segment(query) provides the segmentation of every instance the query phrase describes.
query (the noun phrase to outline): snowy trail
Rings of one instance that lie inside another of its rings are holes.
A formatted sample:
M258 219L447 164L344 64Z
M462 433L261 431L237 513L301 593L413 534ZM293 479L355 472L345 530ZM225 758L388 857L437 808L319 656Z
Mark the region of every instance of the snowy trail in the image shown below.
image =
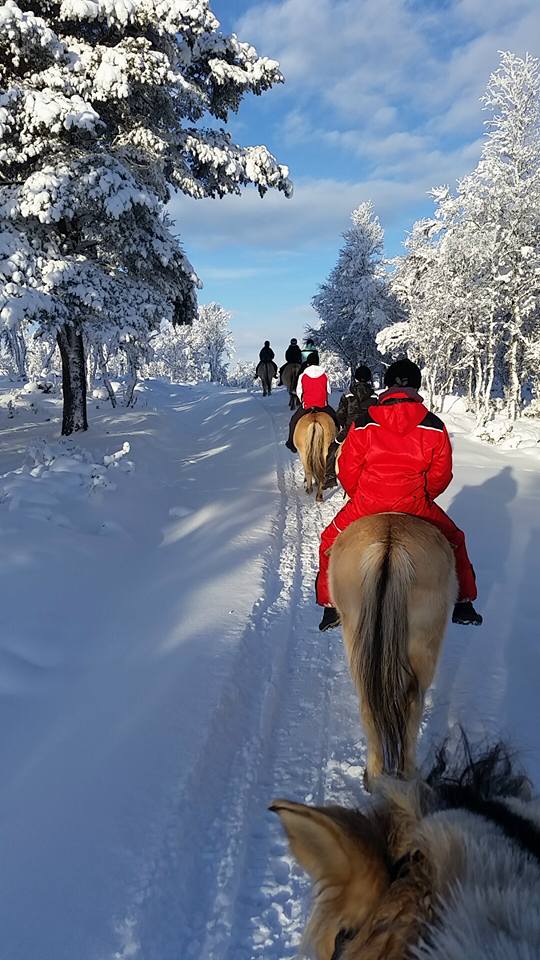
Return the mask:
M279 792L325 800L336 772L348 767L357 772L360 753L356 706L342 654L340 636L321 633L317 630L318 613L312 602L319 531L336 509L331 497L323 506L303 494L301 467L284 448L282 442L287 416L281 393L268 400L257 399L263 417L268 417L274 440L279 501L272 531L272 548L267 559L263 590L249 619L226 688L212 718L204 761L172 812L168 835L172 837L171 849L156 864L147 895L127 924L128 946L136 944L142 957L167 959L180 956L186 960L249 960L273 955L276 948L282 958L294 956L302 924L301 904L308 890L292 865L281 837L276 839L274 817L266 812L269 801ZM201 837L192 862L178 855L178 825L185 807L190 829ZM347 716L335 730L331 715L337 701ZM198 808L197 795L205 800Z
M273 797L358 803L365 746L339 631L320 634L313 592L319 533L343 502L337 490L320 506L303 493L301 467L282 445L289 414L282 391L268 399L232 389L176 387L149 383L135 411L93 410L92 432L81 441L98 459L130 441L135 473L115 475L118 490L88 497L60 475L61 511L39 498L15 512L0 504L3 543L0 654L0 854L4 867L0 879L1 955L16 960L290 960L295 956L307 906L308 885L291 862L276 818L265 809ZM540 785L537 598L540 573L540 480L537 452L501 451L468 437L469 420L448 418L455 444L455 480L442 502L466 531L479 582L484 625L480 631L449 626L437 679L429 696L419 755L458 721L472 734L506 734L524 755L533 778ZM15 469L27 445L38 436L55 436L57 409L47 401L50 424L32 415L18 432L0 409L0 473Z

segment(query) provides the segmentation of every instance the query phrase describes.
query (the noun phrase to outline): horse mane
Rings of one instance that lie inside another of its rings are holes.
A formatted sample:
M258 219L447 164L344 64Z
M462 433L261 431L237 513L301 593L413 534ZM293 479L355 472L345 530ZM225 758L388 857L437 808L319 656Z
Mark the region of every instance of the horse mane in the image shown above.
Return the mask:
M456 745L455 738L447 737L436 750L433 764L423 779L431 791L432 797L431 801L436 809L447 809L467 805L471 800L478 801L515 798L530 799L533 785L523 770L517 764L516 756L506 743L500 741L473 747L463 728L459 727L459 737ZM429 797L429 791L423 795Z

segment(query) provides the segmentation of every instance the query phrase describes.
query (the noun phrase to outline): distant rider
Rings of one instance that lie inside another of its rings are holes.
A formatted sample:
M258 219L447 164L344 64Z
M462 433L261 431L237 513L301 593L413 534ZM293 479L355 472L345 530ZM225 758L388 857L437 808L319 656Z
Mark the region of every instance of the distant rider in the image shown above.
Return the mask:
M305 345L302 351L302 365L299 373L299 377L304 372L308 365L314 364L319 365L320 363L319 354L314 342L311 338L305 341Z
M328 403L330 396L330 386L326 372L323 367L314 362L308 362L305 371L298 377L297 394L303 405L292 415L289 426L289 434L286 445L291 452L297 452L293 441L294 433L297 424L302 417L313 410L324 412L330 415L338 427L335 410Z
M277 366L274 360L275 355L270 345L270 343L268 340L264 342L264 345L259 354L259 362L267 363L271 362L274 369L274 375L277 376ZM258 374L256 371L256 377Z
M403 359L391 365L385 375L386 391L379 396L379 404L363 411L352 425L340 450L337 466L339 481L350 498L321 536L319 572L316 583L317 603L326 609L318 629L325 630L339 625L339 615L332 605L328 581L329 551L339 534L352 522L362 517L383 512L398 512L417 516L437 526L454 549L459 591L452 618L455 623L480 625L483 619L472 606L477 594L475 574L467 553L464 534L434 501L445 491L452 479L452 451L448 434L442 421L425 407L418 392L421 382L420 369L409 360Z
M302 365L302 351L298 343L296 338L292 338L285 354L285 362L281 367L279 371L280 385L281 383L282 374L286 365L290 363Z
M335 440L329 448L327 457L325 481L325 490L337 486L337 481L335 469L336 454L339 447L345 439L352 424L360 414L378 402L373 387L371 370L365 365L360 365L355 371L349 390L342 395L337 411L337 418L340 428Z

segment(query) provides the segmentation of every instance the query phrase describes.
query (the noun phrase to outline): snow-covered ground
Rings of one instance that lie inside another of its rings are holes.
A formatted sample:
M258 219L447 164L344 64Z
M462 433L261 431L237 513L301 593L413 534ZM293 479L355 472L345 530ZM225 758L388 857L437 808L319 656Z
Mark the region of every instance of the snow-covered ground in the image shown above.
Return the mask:
M274 795L352 802L360 796L364 745L338 631L320 635L313 593L318 534L343 501L337 490L320 507L303 495L299 465L282 444L289 414L282 390L264 401L260 395L210 386L184 387L152 382L139 392L134 410L113 412L107 403L93 403L91 432L75 441L57 444L59 400L32 391L12 408L0 400L0 526L3 548L0 647L0 926L1 958L22 960L286 960L295 956L308 891L290 860L279 828L265 808ZM469 436L471 422L458 411L446 416L455 441L455 481L441 502L466 530L479 581L483 628L450 627L423 731L421 752L453 723L462 722L471 733L508 732L540 787L538 584L540 580L540 458L538 444L506 451Z

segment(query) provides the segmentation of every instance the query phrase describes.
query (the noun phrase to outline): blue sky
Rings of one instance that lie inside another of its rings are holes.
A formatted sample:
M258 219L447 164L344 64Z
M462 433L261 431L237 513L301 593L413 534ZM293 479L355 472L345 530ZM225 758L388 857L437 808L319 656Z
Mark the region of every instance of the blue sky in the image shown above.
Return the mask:
M454 181L473 167L479 155L485 117L479 101L490 73L497 67L499 49L540 55L540 3L536 0L270 0L260 3L244 0L213 0L211 8L226 30L255 45L260 54L279 59L286 83L258 97L248 97L229 126L238 143L264 143L289 168L296 189L291 201L273 191L261 199L253 188L239 197L198 201L178 196L170 206L186 251L204 284L200 301L218 300L231 312L238 359L254 359L264 339L269 338L280 356L291 336L301 337L306 323L314 319L309 301L334 264L351 209L370 198L385 230L387 255L396 255L412 222L432 209L426 194L430 187Z

